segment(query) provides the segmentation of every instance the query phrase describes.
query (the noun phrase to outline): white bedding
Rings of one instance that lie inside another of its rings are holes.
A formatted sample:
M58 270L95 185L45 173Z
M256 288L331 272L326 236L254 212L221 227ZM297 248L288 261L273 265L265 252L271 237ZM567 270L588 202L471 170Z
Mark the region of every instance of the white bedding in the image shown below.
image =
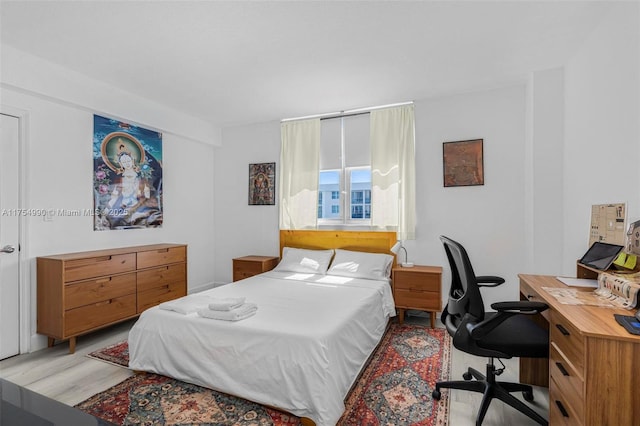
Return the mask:
M130 369L154 372L242 397L255 402L280 408L298 416L310 417L318 425L335 425L344 410L344 398L363 365L382 337L389 318L396 314L389 282L324 275L310 275L273 271L196 294L202 297L246 297L246 302L257 303L258 309L254 316L235 322L202 318L195 313L186 315L153 307L144 312L129 333Z

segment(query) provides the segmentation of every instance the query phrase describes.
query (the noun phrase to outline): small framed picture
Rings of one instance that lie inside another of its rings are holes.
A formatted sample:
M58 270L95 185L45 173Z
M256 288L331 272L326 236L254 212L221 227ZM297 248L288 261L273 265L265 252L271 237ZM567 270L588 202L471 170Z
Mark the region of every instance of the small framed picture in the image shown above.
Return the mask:
M249 164L249 184L248 205L275 205L275 174L276 162L268 163Z
M443 143L443 165L444 187L469 186L484 185L483 152L483 139L476 139L474 140L456 141Z

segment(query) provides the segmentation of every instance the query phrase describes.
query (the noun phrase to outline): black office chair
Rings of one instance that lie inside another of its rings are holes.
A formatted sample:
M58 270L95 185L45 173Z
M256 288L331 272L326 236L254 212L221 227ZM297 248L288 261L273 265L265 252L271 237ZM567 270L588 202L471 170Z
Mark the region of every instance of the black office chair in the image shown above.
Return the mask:
M476 421L477 426L481 425L492 399L496 397L544 426L548 425L548 421L509 392L521 391L525 400L533 402L533 391L530 385L496 381L496 377L504 371L504 365L498 358L525 357L548 357L549 345L548 332L522 314L532 315L543 311L549 307L545 303L525 301L500 302L490 305L497 312L485 312L480 287L487 286L494 287L505 282L503 278L492 276L475 276L471 263L463 246L445 236L441 236L451 269L452 280L448 303L441 316L442 321L453 338L453 344L457 349L473 355L489 357L489 361L486 366L486 376L472 368L468 368L461 381L438 382L432 393L433 399L440 399L441 395L440 388L468 390L484 394ZM502 366L499 370L493 362L496 357Z

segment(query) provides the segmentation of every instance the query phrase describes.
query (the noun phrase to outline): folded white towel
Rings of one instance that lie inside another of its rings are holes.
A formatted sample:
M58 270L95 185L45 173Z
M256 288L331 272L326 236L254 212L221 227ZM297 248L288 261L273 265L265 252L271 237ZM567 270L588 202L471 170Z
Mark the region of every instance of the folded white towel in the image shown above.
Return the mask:
M213 302L209 303L208 307L210 310L223 311L229 311L233 309L237 308L241 306L245 303L246 297L236 297L234 298L222 298L216 299Z
M246 303L241 306L237 308L227 311L220 311L208 309L201 309L197 311L199 316L206 318L230 321L238 321L252 316L256 313L257 309L257 305L253 303Z
M159 306L160 309L178 312L179 313L185 315L196 312L200 309L206 308L213 298L204 296L189 295L173 300L161 303Z

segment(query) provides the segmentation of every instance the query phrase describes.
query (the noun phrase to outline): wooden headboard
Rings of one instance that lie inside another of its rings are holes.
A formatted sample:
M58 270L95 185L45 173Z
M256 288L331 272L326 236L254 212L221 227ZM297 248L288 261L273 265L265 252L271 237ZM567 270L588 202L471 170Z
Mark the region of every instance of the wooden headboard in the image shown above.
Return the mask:
M338 248L348 250L378 253L393 254L389 251L397 241L396 232L355 231L336 231L314 230L280 230L280 257L284 247L291 247L309 249L334 249Z

